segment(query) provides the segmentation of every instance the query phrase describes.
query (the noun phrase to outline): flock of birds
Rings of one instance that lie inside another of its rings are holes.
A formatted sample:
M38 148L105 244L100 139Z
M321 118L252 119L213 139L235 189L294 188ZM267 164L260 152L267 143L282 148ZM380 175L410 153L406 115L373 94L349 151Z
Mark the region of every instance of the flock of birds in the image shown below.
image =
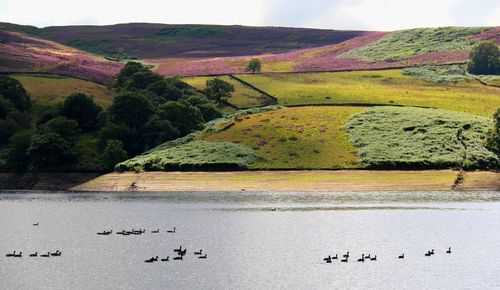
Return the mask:
M42 254L38 255L38 251L34 252L36 253L29 254L29 257L49 257L54 256L52 257L57 257L62 255L62 252L59 250L54 251L56 252L52 252L48 251L46 254ZM13 253L7 253L6 256L7 257L22 258L22 251L19 251L17 254L16 251L11 252ZM39 226L39 222L35 223L34 222L33 226Z
M371 256L371 254L362 254L361 258L357 259L357 262L373 261L377 261L377 255ZM322 260L326 262L327 263L332 263L333 260L338 260L339 258L338 254L335 254L335 256L330 255ZM349 261L350 253L348 250L347 253L343 255L342 254L342 259L340 259L340 263L341 262L347 263ZM424 255L424 256L429 257L435 254L435 252L433 248L432 250L428 250ZM405 257L405 253L403 253L397 257L399 258L397 259L404 259ZM446 252L447 254L451 254L452 253L451 248L450 246Z
M131 230L123 230L116 232L116 234L125 236L132 235L141 235L146 233L146 229L141 229L137 230L133 229ZM174 257L173 256L172 260L183 260L187 253L187 249L182 249L182 245L178 248L172 250L178 255ZM203 254L203 250L201 249L193 253L196 256L200 259L207 259L207 253ZM151 263L159 261L159 256L155 256L143 261L147 263ZM107 231L106 230L97 233L97 235L108 236L112 234L114 230L109 230ZM165 231L171 235L176 233L176 227L173 227L173 229ZM159 234L161 229L156 229L151 231L152 234ZM160 260L164 262L170 261L170 256L165 257Z

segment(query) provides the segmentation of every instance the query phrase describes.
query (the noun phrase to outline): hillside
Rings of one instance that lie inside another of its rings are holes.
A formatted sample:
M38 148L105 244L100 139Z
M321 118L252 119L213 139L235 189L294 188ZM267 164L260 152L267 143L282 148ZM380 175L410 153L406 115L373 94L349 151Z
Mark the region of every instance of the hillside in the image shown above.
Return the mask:
M121 24L105 26L69 26L38 28L31 26L24 26L7 23L0 24L10 30L29 34L90 52L111 57L155 58L170 57L212 57L246 55L283 52L298 49L320 46L337 43L365 34L363 31L341 31L321 29L292 28L282 27L257 27L210 25L178 25L139 23Z
M72 76L106 84L110 82L114 76L118 73L122 66L120 63L113 62L86 52L50 41L32 37L22 33L8 31L4 29L0 29L0 72L39 72Z

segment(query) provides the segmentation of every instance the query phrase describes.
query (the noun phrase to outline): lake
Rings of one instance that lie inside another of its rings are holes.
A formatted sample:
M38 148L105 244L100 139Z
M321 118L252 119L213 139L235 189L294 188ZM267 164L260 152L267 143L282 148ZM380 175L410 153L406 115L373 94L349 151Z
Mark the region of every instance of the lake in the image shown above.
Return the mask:
M351 192L309 193L300 192L282 193L227 192L183 193L79 193L22 191L24 192L0 192L0 251L0 289L305 289L489 289L500 288L500 192ZM348 264L335 260L329 265L322 260L325 256L337 254L344 255L348 250L351 254ZM32 252L44 253L62 251L61 257L27 257ZM171 259L178 255L172 251L182 245L188 251L183 261ZM133 229L146 229L145 234L124 236L114 232ZM145 263L146 258L170 256L169 262ZM356 262L364 254L377 255L377 261ZM5 257L14 250L23 252L23 258ZM192 253L201 249L208 259L200 259ZM109 236L96 235L103 230L114 230ZM436 255L427 258L423 254L434 248ZM445 254L448 247L452 247L452 254ZM175 227L176 233L166 233ZM397 259L404 252L405 259ZM160 229L158 235L150 232Z

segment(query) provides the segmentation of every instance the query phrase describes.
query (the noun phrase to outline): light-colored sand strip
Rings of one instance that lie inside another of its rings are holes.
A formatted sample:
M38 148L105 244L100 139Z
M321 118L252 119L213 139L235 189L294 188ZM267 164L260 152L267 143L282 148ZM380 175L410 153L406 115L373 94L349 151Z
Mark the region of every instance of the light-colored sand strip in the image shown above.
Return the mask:
M346 170L344 171L254 171L232 172L176 172L110 173L75 187L71 190L86 191L128 191L132 190L143 191L239 191L243 189L251 191L365 191L388 190L396 191L403 190L450 190L457 172L450 170L402 171L382 171ZM466 173L464 184L458 189L471 190L479 189L486 190L500 190L500 173L482 172Z

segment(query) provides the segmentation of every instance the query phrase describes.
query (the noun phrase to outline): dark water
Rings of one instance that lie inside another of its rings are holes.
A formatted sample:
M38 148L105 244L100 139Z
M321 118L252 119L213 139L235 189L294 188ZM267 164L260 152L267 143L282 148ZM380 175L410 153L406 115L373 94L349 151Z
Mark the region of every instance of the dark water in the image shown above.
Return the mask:
M439 192L363 193L121 193L78 194L35 192L0 193L0 289L315 289L500 289L500 192L454 193ZM175 256L172 250L180 245L188 249L188 254L183 261L144 263L145 258ZM149 232L140 236L97 236L96 232L111 229L116 230L145 228ZM350 263L324 263L322 259L329 254L342 254L350 250ZM63 252L62 257L28 258L27 253L54 251L58 249ZM377 254L378 261L356 262L362 253ZM196 259L192 252L201 248L207 253L207 260ZM8 258L4 255L14 250L23 251L23 258ZM436 249L436 255L424 258L424 253L431 248ZM165 230L175 227L177 234L167 234ZM453 252L450 256L444 253L450 245ZM396 257L403 252L407 255L403 261ZM161 233L152 235L149 231L158 228ZM37 228L31 225L35 222L41 223Z

